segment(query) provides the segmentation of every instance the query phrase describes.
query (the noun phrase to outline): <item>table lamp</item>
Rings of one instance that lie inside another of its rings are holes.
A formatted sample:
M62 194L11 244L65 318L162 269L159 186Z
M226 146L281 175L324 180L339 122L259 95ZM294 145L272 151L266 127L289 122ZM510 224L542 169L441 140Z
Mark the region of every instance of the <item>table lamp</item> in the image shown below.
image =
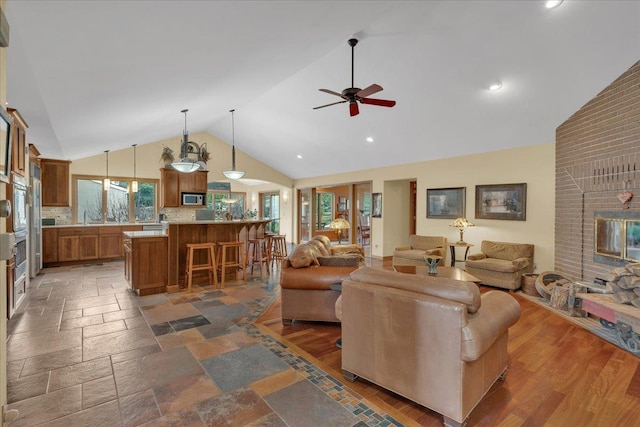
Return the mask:
M450 225L450 226L455 227L459 229L460 236L460 240L455 243L460 244L466 244L463 239L463 235L465 228L470 227L475 225L469 221L464 217L457 217Z
M343 218L337 218L332 221L329 226L330 229L336 230L339 240L338 244L341 244L341 238L343 230L349 229L350 225L348 221Z

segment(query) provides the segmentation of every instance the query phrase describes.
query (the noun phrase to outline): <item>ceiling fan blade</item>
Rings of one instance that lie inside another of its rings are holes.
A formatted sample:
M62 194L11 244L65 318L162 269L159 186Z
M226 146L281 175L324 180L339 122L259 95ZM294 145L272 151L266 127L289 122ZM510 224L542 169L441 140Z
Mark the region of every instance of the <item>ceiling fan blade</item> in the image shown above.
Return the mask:
M350 102L350 115L351 117L355 116L359 114L359 108L357 102L353 101L354 102Z
M384 89L379 85L375 84L373 84L368 87L364 89L363 89L356 93L356 96L363 98L364 98L371 95L381 91Z
M315 110L322 108L339 104L348 102L345 100L341 101L340 101L324 105L312 108Z
M363 98L359 100L361 103L366 104L381 106L388 107L392 107L396 105L396 101L390 100L377 99L367 98Z
M337 92L326 89L320 89L318 90L332 95L334 95L343 98L345 97L340 93L337 93Z

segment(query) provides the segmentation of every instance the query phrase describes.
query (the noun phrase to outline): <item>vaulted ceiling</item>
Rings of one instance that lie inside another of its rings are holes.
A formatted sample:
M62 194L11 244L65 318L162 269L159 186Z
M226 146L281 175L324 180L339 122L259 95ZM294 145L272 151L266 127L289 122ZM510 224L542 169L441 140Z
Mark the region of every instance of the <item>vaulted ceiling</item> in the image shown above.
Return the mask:
M7 82L8 106L18 109L29 124L28 138L46 157L74 159L174 137L178 143L185 123L181 110L189 108L188 127L190 134L205 130L231 144L231 109L235 109L235 147L294 179L553 142L556 127L640 58L640 1L566 1L557 9L546 9L541 0L513 1L7 1L6 13L11 27ZM341 100L317 89L324 88L339 92L351 85L351 51L346 41L354 35L361 41L355 49L355 86L363 88L375 82L385 89L372 97L397 100L395 108L360 105L360 115L349 117L348 103L317 110L311 108ZM494 93L487 89L489 82L500 80L504 87Z

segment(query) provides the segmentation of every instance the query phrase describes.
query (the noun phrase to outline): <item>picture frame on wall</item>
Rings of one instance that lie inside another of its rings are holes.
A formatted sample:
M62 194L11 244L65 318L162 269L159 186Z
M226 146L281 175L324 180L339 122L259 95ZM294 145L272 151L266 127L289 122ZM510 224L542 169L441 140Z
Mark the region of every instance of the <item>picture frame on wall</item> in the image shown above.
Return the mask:
M481 185L476 185L475 204L475 219L492 219L505 220L526 221L526 213L527 183L519 183L517 184Z
M432 218L453 219L466 216L466 187L458 187L454 188L445 188L427 189L427 206L426 213L427 218Z
M382 193L373 193L372 196L372 217L377 218L381 218L382 216Z

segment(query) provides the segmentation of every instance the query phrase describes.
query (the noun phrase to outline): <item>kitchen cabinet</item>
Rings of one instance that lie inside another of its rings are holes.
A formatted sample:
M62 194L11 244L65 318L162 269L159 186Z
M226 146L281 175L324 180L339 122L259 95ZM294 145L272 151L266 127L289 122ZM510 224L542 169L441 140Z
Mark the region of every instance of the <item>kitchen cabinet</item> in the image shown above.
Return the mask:
M42 191L42 206L46 206L69 207L69 169L70 161L50 159L40 159Z
M122 233L122 228L118 226L110 226L106 227L98 227L99 241L99 258L117 258L123 256Z
M29 127L17 110L12 108L8 108L7 111L13 119L12 136L12 149L11 170L25 177L27 165L26 154L28 149L26 141L26 129Z
M58 261L64 262L65 261L86 260L99 259L99 239L94 230L81 229L77 230L69 229L70 230L62 229L58 231Z
M132 237L137 233L125 233L123 240L125 253L125 277L130 286L134 290L141 296L165 292L167 284L168 256L168 238L165 236L154 236Z
M167 168L161 169L161 207L181 207L181 193L199 193L203 194L207 192L207 183L208 171L198 171L191 173L181 173L173 169Z
M57 229L53 228L42 228L42 254L43 264L53 263L58 261L58 252L57 233Z

